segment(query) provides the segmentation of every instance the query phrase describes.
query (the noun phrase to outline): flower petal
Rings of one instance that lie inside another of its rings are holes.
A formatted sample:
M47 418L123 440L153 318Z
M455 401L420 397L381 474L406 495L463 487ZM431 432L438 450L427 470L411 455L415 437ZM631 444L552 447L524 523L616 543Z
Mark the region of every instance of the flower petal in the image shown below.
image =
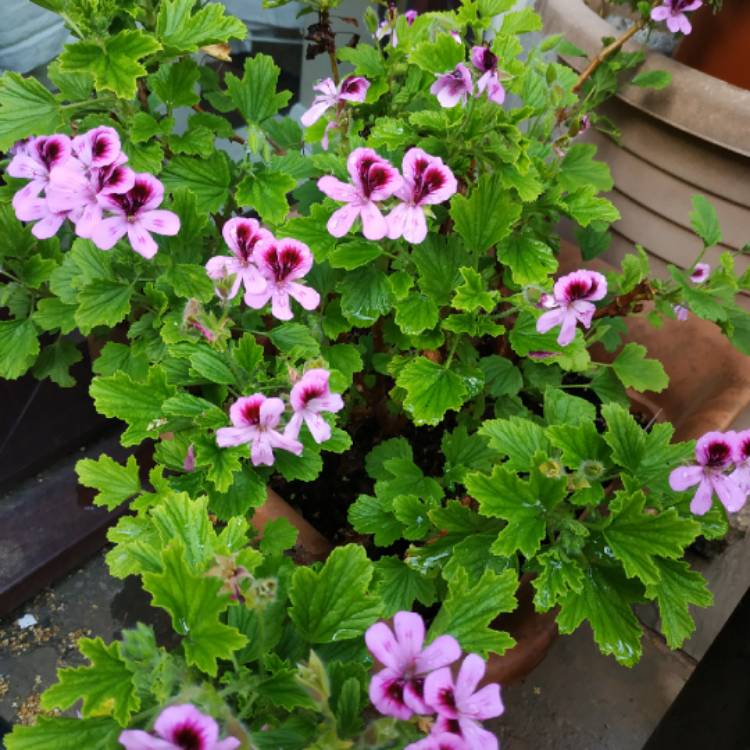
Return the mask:
M467 746L472 750L499 750L499 743L497 737L491 732L485 729L477 722L467 718L459 718L459 725Z
M272 430L267 433L269 442L272 447L281 449L292 453L298 456L302 454L304 447L302 443L295 439L273 430Z
M670 473L669 480L670 487L676 491L683 491L701 482L704 476L704 470L702 466L683 466L675 469Z
M365 634L365 642L368 649L375 659L386 667L392 670L400 670L403 665L400 647L391 629L383 622L377 622L368 628Z
M455 690L457 702L461 708L464 700L470 697L483 677L486 669L484 660L478 654L468 654L463 661L459 670Z
M275 397L265 399L260 406L260 424L267 429L274 429L279 423L281 416L285 410L284 402L279 398Z
M310 287L294 282L288 283L288 292L305 310L312 310L318 307L320 303L320 296L318 292Z
M326 98L320 97L316 97L311 107L303 113L299 120L304 127L309 127L315 123L332 105L332 102Z
M218 726L215 720L211 717L202 713L191 704L183 704L165 708L156 720L154 727L156 733L165 739L177 744L175 738L180 730L189 727L195 731L197 735L203 739L206 748L212 747L218 739Z
M420 244L425 240L427 233L427 224L423 209L418 206L412 206L407 208L403 234L404 239L411 244Z
M360 207L352 204L347 204L338 209L332 214L327 223L327 229L330 234L335 237L343 237L349 232L353 224L360 214Z
M740 483L725 475L716 475L712 477L713 487L719 499L729 513L733 513L737 512L743 508L746 502L747 496Z
M420 653L415 662L415 667L418 674L426 674L436 669L447 666L459 659L461 655L461 650L460 646L454 637L449 635L444 635L438 637L431 643Z
M174 750L174 745L170 742L154 737L146 732L141 730L125 730L119 735L118 740L125 750Z
M425 628L423 618L418 614L413 612L401 611L395 614L393 619L396 638L402 655L410 660L414 659L420 654L424 640L425 634Z
M475 719L481 720L498 717L504 712L504 708L500 694L500 686L497 684L488 684L468 698L460 702L460 707L461 713Z
M362 230L365 237L370 240L379 240L386 236L388 229L386 221L379 209L374 202L370 201L361 206L360 212L362 223Z
M540 333L545 333L562 323L565 317L565 311L561 308L557 308L542 314L536 322L536 330Z
M316 443L320 444L330 439L332 432L330 425L319 415L308 410L304 414L304 420L312 436Z
M370 700L381 714L394 717L403 720L408 720L414 713L403 701L403 681L401 673L387 668L375 674L370 681L369 690Z
M180 227L180 221L178 215L168 210L151 210L139 214L139 223L148 231L163 235L172 236L178 234Z
M158 250L158 245L151 235L139 221L128 224L127 235L133 249L144 258L149 259L153 258Z
M711 483L704 477L701 481L695 494L691 502L690 507L691 512L697 515L704 515L711 508L713 489Z
M442 716L453 719L458 718L458 713L454 704L454 685L451 671L449 667L444 667L433 671L426 676L424 684L424 700L430 707Z
M96 227L92 233L91 239L98 248L104 250L109 250L126 234L130 225L124 216L116 216L105 219Z
M332 176L323 176L318 181L317 186L326 196L334 200L348 203L356 199L358 195L356 188L352 185L344 182Z
M252 442L255 432L246 427L223 427L216 430L216 439L218 447L235 447L243 444Z

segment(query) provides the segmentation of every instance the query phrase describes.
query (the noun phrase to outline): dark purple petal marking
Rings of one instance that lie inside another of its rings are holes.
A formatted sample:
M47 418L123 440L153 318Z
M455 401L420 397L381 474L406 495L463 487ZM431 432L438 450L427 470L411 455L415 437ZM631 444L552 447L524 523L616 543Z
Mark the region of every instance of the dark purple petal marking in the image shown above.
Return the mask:
M242 407L242 416L245 421L250 424L256 425L260 423L260 408L262 403L260 399L254 399L245 402Z
M707 458L706 465L713 468L723 468L728 462L731 455L731 447L725 442L716 441L711 443L707 446L706 453Z
M187 724L176 729L173 736L173 742L182 750L205 750L202 733L194 726Z
M136 216L146 203L153 198L154 193L150 182L144 179L136 178L135 184L131 190L123 194L116 194L111 196L114 201L119 204L125 214L130 217Z
M260 237L260 235L252 231L250 227L244 224L238 224L236 232L236 238L241 260L245 263L249 262L252 258L253 251Z
M289 245L283 246L279 249L276 245L272 245L265 254L265 261L272 271L276 282L279 283L285 281L288 276L300 266L303 261L302 255L296 247Z

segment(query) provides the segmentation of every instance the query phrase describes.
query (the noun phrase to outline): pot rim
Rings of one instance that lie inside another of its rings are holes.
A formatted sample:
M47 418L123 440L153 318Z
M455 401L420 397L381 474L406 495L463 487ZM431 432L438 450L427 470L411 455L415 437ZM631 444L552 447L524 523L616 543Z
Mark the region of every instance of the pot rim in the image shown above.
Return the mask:
M750 149L744 131L736 125L750 118L750 92L695 69L631 40L623 48L630 52L642 51L646 53L646 59L639 71L663 70L672 74L672 83L665 89L657 92L626 84L616 96L635 108L673 127L720 147L750 158ZM589 54L599 49L602 37L613 36L613 27L582 0L537 0L537 9L543 16L546 33L560 33ZM585 59L560 55L564 62L580 72L587 63Z

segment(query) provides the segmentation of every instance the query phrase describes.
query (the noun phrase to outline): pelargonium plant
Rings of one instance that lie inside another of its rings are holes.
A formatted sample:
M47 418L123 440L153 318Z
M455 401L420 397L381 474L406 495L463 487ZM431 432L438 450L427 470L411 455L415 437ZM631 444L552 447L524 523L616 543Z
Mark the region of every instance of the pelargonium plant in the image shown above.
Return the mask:
M84 336L98 341L90 393L99 412L123 423L123 447L152 446L149 460L82 459L76 466L81 483L97 490L97 505L130 509L109 532L108 568L118 579L134 575L174 625L168 648L143 624L108 645L98 638L79 642L88 665L64 669L41 701L46 711L80 706L80 717L49 715L9 736L8 750L66 748L409 748L413 750L494 750L498 740L484 722L502 714L501 690L484 673L514 642L500 616L516 609L519 580L530 580L536 612L554 612L562 634L588 622L600 650L628 666L640 658L642 630L633 608L646 600L657 604L667 644L678 648L695 628L688 607L712 602L704 581L683 558L696 537L719 538L750 492L748 435L711 432L697 442L673 442L673 427L634 410L628 393L664 391L669 382L662 364L626 335L630 316L647 316L653 324L696 316L715 322L738 349L750 354L750 324L734 295L750 288L750 276L736 274L731 252L709 267L703 255L722 239L715 211L698 195L690 217L705 247L689 269L671 268L668 281L650 277L646 253L639 247L616 268L596 264L619 213L604 195L614 183L584 131L614 127L595 110L644 57L609 43L580 76L553 57L579 53L558 36L522 45L524 35L542 30L539 16L509 0L467 0L450 12L368 11L358 39L333 28L335 3L313 3L308 53L328 56L332 74L304 95L312 102L299 121L285 113L292 94L277 90L279 69L266 54L248 56L241 72L217 67L247 28L217 4L183 0L44 0L75 36L47 71L53 89L12 72L0 77L0 147L7 153L0 202L3 318L0 322L0 375L13 380L27 372L69 387ZM331 553L315 561L286 517L259 522L272 487L330 541ZM582 261L560 255L560 220L574 223ZM639 3L643 26L661 24L657 3Z

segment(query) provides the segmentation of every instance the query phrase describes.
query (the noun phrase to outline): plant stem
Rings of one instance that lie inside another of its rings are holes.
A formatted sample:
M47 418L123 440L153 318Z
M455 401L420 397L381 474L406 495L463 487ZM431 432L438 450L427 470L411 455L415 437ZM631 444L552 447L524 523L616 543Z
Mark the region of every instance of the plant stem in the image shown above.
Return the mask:
M444 369L449 369L457 348L460 339L460 335L456 335L453 340L449 353L444 365Z
M585 83L606 60L621 49L624 44L628 41L647 24L648 19L642 18L610 44L605 47L591 60L589 64L579 76L578 80L571 90L575 93L578 93Z

